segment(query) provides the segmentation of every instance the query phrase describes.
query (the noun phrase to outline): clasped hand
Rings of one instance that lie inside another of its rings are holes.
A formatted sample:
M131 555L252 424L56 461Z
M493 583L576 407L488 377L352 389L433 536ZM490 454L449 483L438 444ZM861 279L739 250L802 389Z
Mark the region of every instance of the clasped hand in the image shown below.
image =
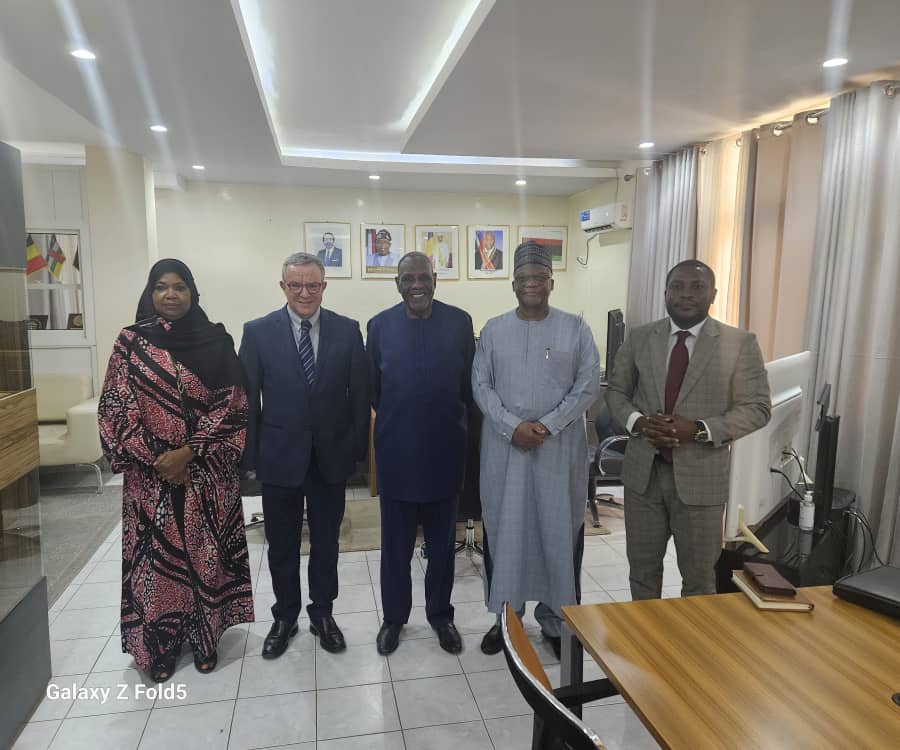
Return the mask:
M513 434L512 439L513 445L525 451L530 451L539 447L550 434L548 429L541 423L537 421L523 421L518 425Z
M657 413L657 414L645 417L641 417L634 423L634 431L641 435L656 447L668 448L670 449L678 447L682 442L691 442L698 429L695 422L679 415Z
M162 453L155 461L153 465L156 470L164 480L172 484L182 485L186 483L188 478L187 465L195 456L190 446L185 445L180 448Z

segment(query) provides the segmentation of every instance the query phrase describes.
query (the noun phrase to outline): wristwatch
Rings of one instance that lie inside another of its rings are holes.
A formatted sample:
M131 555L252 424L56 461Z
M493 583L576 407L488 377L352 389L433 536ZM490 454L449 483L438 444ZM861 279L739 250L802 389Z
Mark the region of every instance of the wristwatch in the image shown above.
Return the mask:
M709 434L705 426L702 422L698 421L696 422L697 430L694 435L694 441L700 443L704 443L709 442Z

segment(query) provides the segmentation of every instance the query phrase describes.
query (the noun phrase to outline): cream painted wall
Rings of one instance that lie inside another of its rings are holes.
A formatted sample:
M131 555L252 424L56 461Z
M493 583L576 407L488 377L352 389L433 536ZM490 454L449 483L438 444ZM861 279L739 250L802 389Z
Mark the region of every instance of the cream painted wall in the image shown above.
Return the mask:
M95 306L98 372L103 376L117 335L121 328L133 322L138 299L149 271L153 211L149 203L153 198L152 191L148 192L144 157L130 152L88 146L86 150L85 180L92 245L92 263Z
M574 257L583 253L584 236L578 225L578 210L612 199L603 196L615 193L615 181L570 198L399 192L376 189L350 190L191 182L185 191L156 191L159 256L184 259L196 276L204 307L212 319L223 321L237 341L245 321L264 314L285 303L278 285L281 262L287 254L303 248L303 222L319 220L350 221L354 279L330 279L323 305L360 321L362 328L371 316L400 300L392 280L360 279L360 222L406 223L407 250L411 248L415 224L459 224L464 256L467 225L486 223L509 224L515 238L519 224L568 226L570 247L567 271L557 273L552 303L562 309L584 313L594 327L599 344L605 342L605 318L608 307L623 307L627 279L627 245L617 244L598 252L593 242L590 268L580 268ZM489 318L511 309L516 303L508 280L440 280L436 298L468 310L478 330Z

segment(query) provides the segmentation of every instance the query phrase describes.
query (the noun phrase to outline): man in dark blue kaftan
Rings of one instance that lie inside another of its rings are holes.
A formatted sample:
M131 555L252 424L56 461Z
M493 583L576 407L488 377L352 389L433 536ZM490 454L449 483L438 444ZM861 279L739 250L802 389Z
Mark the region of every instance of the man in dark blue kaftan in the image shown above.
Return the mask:
M378 651L384 655L397 649L400 631L409 618L412 604L411 564L418 523L422 523L428 554L425 588L426 617L438 635L441 647L454 654L463 648L454 624L450 598L453 584L456 513L464 476L467 405L472 402L471 369L474 352L472 319L464 310L432 300L437 280L427 255L413 252L401 258L396 281L403 302L378 314L369 322L367 346L375 412L374 443L380 499L382 546L380 571L383 623L377 637Z

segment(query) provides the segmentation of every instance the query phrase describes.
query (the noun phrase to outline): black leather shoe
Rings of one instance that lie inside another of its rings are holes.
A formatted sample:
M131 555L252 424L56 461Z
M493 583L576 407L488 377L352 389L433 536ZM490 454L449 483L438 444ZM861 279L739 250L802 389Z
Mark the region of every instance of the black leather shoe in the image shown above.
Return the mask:
M462 641L459 633L452 622L448 622L439 626L435 629L438 635L441 648L450 653L457 654L462 651Z
M487 655L494 655L503 650L503 639L500 624L494 624L489 630L482 639L481 646L482 652Z
M310 632L315 636L319 637L322 648L329 652L334 653L340 652L346 650L346 643L343 635L332 615L328 615L310 620Z
M376 639L378 653L382 655L387 655L393 653L397 648L399 644L399 635L403 625L391 624L387 622L383 622Z
M298 626L296 622L291 623L281 620L275 620L269 632L264 641L262 653L262 657L266 659L274 659L280 656L284 653L288 646L290 638L297 634L298 630Z
M551 636L544 633L543 638L550 644L555 655L557 659L561 659L561 638L559 637Z

